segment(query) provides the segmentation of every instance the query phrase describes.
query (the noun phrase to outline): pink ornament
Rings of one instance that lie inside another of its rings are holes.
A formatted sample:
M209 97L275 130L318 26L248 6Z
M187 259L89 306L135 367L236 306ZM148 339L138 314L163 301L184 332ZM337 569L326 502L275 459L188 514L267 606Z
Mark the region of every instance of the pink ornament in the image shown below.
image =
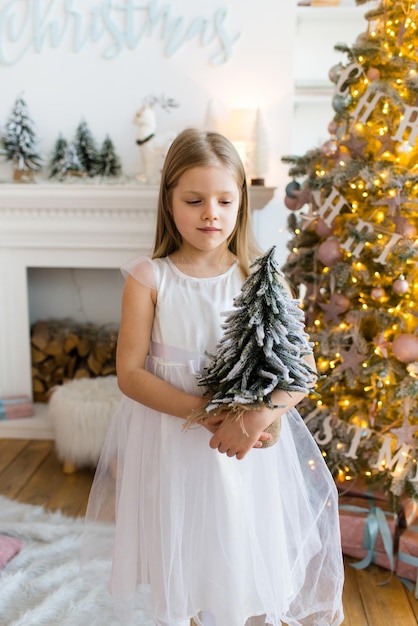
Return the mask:
M335 293L334 295L333 293L333 301L338 309L340 313L346 312L350 307L351 302L350 299L343 294L339 293Z
M334 120L333 120L329 123L328 127L328 131L330 135L335 135L338 129L338 123Z
M337 64L330 68L329 73L328 73L330 81L336 84L343 68L342 64L340 63Z
M407 280L402 276L401 276L396 280L395 280L392 286L394 292L398 294L399 295L403 295L408 292L409 288L409 284Z
M286 195L284 199L284 203L287 208L292 211L299 210L297 209L301 208L299 204L298 203L298 199L296 198L290 198L292 197Z
M382 300L385 296L386 294L384 289L380 287L376 287L372 289L370 293L372 299L375 300Z
M380 77L380 72L377 68L371 67L367 72L366 74L367 78L371 81L378 80Z
M340 164L343 163L348 163L352 158L351 154L346 152L341 152L340 150L340 153L338 155L338 161Z
M320 261L326 266L330 267L340 261L343 257L343 253L338 240L334 238L329 238L319 245L317 254Z
M405 333L397 336L392 344L392 350L394 355L400 362L405 363L410 363L418 361L418 336L409 333Z
M321 237L329 237L333 232L333 228L329 226L325 220L321 218L319 218L316 223L316 225L315 229L317 234Z
M416 226L410 222L406 222L400 227L399 231L399 235L400 234L407 238L412 239L416 238L418 233Z
M345 317L345 321L350 324L357 324L355 323L359 320L358 319L355 314L351 313L353 312L348 312L346 316Z
M369 35L367 31L362 33L361 33L357 36L356 41L356 43L360 43L360 44L364 43L369 39Z
M330 157L336 155L338 152L338 145L336 141L332 139L325 142L324 143L321 147L321 152L326 156Z

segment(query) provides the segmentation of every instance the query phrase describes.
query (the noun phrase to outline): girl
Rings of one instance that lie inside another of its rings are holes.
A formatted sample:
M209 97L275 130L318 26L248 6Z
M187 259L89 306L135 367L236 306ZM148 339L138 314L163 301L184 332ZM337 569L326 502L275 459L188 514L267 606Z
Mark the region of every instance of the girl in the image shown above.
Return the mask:
M187 626L191 617L200 626L242 626L249 624L304 626L337 626L342 622L341 597L343 580L336 489L317 446L294 407L302 394L277 391L272 399L282 408L245 412L246 435L238 423L216 417L208 424L184 430L185 419L207 402L197 384L197 374L203 371L206 352L213 352L222 333L222 312L230 309L254 258L259 254L251 234L246 182L243 166L232 144L219 134L187 129L175 139L165 159L159 197L154 257L137 259L123 268L126 279L117 352L118 383L124 395L112 423L93 484L86 519L112 521L114 509L116 515L110 588L119 617L132 620L136 600L157 625ZM262 442L270 437L263 430L281 415L282 423L279 442L261 451ZM98 535L93 525L85 547L89 557L99 555Z

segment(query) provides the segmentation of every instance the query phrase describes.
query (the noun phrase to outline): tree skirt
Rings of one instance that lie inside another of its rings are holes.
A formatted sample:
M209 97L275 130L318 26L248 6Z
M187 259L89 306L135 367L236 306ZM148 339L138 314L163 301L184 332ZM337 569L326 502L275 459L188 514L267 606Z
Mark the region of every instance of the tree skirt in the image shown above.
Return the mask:
M82 518L68 518L59 513L50 512L41 507L18 503L0 496L0 534L13 537L22 541L23 545L19 553L10 560L0 572L0 624L6 626L112 626L120 624L112 614L111 598L104 585L85 580L80 576L79 563L81 540L84 523ZM148 619L142 611L138 610L135 620L135 626L153 626L153 622Z

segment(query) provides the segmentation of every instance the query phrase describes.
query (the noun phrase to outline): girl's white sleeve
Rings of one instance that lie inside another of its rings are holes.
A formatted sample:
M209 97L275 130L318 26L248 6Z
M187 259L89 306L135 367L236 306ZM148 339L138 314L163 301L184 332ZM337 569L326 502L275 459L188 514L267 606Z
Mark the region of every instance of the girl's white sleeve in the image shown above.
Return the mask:
M121 267L121 272L125 279L130 275L138 282L151 289L157 290L159 282L158 265L151 258L144 256L140 256L128 262Z

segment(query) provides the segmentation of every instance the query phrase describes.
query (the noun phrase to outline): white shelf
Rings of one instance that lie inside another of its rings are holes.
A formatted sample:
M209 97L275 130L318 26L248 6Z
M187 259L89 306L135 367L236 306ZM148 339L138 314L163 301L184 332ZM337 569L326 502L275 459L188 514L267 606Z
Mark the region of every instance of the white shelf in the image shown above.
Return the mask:
M339 20L357 20L363 16L373 7L365 5L359 7L355 6L343 6L320 7L301 6L296 9L297 22L304 20L317 21L331 18Z
M299 93L297 91L293 101L296 106L299 105L305 106L308 105L331 105L332 98L332 94L314 93Z
M53 426L48 414L48 405L45 403L34 403L34 415L31 417L0 421L0 438L9 439L31 439L54 440L54 435Z
M40 215L47 215L54 217L59 214L68 213L72 216L77 213L86 213L87 218L95 214L108 214L116 218L130 211L134 216L141 206L154 213L156 212L159 188L155 186L131 183L123 185L111 184L90 184L86 183L74 184L41 182L33 184L0 183L0 220L2 215L11 212L20 212L25 214L29 211L38 211ZM248 189L252 210L261 210L273 198L275 187L249 185Z

